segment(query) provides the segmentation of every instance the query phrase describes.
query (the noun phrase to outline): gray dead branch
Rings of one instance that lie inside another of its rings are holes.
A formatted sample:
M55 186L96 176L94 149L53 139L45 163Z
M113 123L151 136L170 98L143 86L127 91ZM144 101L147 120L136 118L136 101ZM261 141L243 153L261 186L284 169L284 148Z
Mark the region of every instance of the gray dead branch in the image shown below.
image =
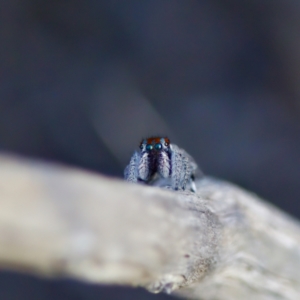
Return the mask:
M198 190L197 195L189 192L174 192L158 188L138 185L72 168L23 159L3 154L0 158L0 267L44 276L66 276L90 282L142 286L154 292L173 292L188 298L214 300L257 299L283 299L300 300L300 230L299 223L256 196L228 183L206 177L197 183Z

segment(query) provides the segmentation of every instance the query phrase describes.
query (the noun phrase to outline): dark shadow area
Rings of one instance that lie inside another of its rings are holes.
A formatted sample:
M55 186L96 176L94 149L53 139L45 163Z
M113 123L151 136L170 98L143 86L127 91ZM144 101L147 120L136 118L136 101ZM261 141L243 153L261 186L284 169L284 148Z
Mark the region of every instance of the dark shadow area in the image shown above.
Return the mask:
M48 300L59 299L66 299L83 300L87 299L92 300L106 299L123 300L141 299L148 300L164 300L173 299L173 297L163 294L152 294L140 288L135 289L118 286L119 287L93 285L80 282L73 280L61 279L63 280L47 280L32 276L2 271L4 272L0 272L0 299L21 299L25 300L38 299ZM13 282L14 287L11 286Z

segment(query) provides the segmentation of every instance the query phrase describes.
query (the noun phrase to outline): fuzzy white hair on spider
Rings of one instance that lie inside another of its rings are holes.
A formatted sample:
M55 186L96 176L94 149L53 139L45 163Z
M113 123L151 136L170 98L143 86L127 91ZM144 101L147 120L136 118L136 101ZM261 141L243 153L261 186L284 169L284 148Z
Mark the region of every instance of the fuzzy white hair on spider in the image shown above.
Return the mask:
M167 187L176 190L184 190L189 189L195 192L196 188L194 181L196 173L198 169L197 165L193 158L184 150L180 148L175 144L171 144L169 138L165 137L150 137L141 141L139 151L135 151L132 156L129 163L125 169L124 174L125 180L132 182L137 182L151 185Z

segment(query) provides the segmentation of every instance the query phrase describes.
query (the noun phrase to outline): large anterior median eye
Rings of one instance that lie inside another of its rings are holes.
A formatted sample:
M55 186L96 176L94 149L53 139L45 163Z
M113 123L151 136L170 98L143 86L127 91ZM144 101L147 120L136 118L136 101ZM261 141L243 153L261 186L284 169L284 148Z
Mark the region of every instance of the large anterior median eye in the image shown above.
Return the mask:
M149 151L153 150L153 145L149 144L146 146L146 150Z
M162 147L161 143L157 143L156 145L155 143L155 149L157 150L161 150L162 148Z

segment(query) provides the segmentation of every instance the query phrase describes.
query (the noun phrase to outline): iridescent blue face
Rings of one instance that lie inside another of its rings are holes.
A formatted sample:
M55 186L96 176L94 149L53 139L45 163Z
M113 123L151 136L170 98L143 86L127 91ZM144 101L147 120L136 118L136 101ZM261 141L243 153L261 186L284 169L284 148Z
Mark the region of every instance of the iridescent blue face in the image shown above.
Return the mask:
M140 145L140 149L141 149L143 153L145 151L151 153L154 151L157 152L164 150L165 151L169 151L170 141L168 138L154 137L153 138L149 138L142 141Z

